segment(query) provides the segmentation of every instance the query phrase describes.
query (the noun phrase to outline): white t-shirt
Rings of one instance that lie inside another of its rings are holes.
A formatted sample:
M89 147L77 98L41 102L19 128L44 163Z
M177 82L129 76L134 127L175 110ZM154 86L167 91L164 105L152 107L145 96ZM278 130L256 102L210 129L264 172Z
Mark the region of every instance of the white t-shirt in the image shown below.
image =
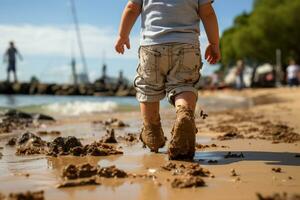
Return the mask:
M287 78L290 79L297 78L297 75L299 71L299 66L297 65L289 65L287 68Z

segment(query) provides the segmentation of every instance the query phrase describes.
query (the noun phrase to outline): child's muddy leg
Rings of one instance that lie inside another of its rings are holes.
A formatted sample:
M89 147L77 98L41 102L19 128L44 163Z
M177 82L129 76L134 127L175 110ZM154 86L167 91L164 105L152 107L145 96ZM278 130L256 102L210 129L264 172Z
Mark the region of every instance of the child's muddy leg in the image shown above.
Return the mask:
M197 99L196 95L192 92L185 92L181 93L175 96L175 107L178 108L178 106L181 107L182 107L182 106L187 108L193 111L195 111L196 103Z
M195 135L197 131L195 121L194 115L197 98L194 92L182 92L175 96L176 120L171 133L172 137L169 146L168 152L170 160L186 160L184 159L192 160L194 156L195 150Z
M160 124L160 118L159 111L160 107L159 102L147 102L143 103L140 103L140 107L143 120L144 124L146 125L150 124L154 124L156 125Z
M160 121L159 108L159 102L153 102L149 103L140 103L140 106L143 119L143 127L140 136L141 141L143 142L144 146L148 146L152 152L158 152L158 149L163 147L165 144L166 139L165 139L163 131L161 125Z

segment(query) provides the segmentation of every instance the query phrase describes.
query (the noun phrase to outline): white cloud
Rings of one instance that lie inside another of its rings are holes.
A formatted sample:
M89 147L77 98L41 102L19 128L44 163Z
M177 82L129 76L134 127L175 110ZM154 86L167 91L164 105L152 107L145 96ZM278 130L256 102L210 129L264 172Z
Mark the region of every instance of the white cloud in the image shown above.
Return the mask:
M68 26L47 26L25 25L0 25L0 51L4 52L7 47L9 41L13 40L24 55L37 56L61 56L70 57L72 51L72 47L74 47L76 56L79 55L77 43L75 35L74 27L70 25ZM114 50L114 44L117 35L117 31L110 28L101 28L90 25L82 25L81 28L82 38L84 46L85 52L87 58L101 58L104 51L107 58L113 58L118 56ZM133 48L124 55L123 58L136 58L136 54L138 46L138 37L132 37L132 44Z

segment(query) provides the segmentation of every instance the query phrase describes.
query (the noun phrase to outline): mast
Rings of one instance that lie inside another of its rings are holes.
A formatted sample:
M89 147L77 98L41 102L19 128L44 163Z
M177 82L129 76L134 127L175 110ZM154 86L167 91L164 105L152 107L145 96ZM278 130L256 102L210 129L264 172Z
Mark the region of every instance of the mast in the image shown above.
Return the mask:
M72 14L75 26L76 33L78 45L82 62L83 66L84 73L86 77L88 82L89 82L88 72L87 63L85 58L85 54L82 41L81 35L81 31L79 25L77 14L76 6L75 4L75 0L70 0Z
M72 75L73 81L73 83L76 87L78 84L77 76L76 69L76 61L74 57L72 57L71 61Z
M103 51L102 54L102 79L105 80L106 79L106 75L107 67L106 62L105 51Z

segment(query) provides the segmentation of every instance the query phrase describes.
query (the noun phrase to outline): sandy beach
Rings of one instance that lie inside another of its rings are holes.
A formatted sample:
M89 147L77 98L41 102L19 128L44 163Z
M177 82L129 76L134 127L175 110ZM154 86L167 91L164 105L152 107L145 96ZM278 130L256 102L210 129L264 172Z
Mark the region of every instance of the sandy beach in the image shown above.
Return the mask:
M136 140L141 124L139 111L106 113L66 118L60 118L54 123L40 125L36 128L30 127L24 130L15 130L10 133L0 133L0 142L0 193L4 196L9 196L9 194L30 191L44 191L44 198L48 200L53 199L107 199L139 199L143 200L162 199L190 199L227 199L234 200L246 199L252 200L259 199L258 192L263 197L273 197L275 193L287 193L289 199L299 199L300 183L300 122L300 88L281 88L271 89L245 90L241 92L229 90L212 92L208 91L200 92L199 99L203 96L212 98L219 97L233 96L237 98L246 99L250 102L247 106L239 108L222 110L207 109L198 105L196 117L198 131L197 138L197 150L193 163L180 161L169 161L166 153L167 146L160 150L158 154L150 153L148 149L142 148L142 143ZM100 156L83 155L79 156L66 155L50 156L45 154L35 155L16 155L17 146L9 146L5 144L13 137L19 137L27 130L39 136L44 141L49 142L54 140L59 135L37 132L42 131L59 131L61 137L74 136L84 145L100 140L105 134L109 123L104 122L110 118L117 118L130 126L121 127L113 127L118 144L111 145L117 150L124 154ZM88 163L99 170L113 165L122 170L128 175L124 178L120 177L108 178L98 174L95 178L97 184L72 187L60 188L56 187L67 179L62 176L64 168L71 164L80 165ZM164 108L161 112L163 128L166 136L170 139L170 130L175 119L175 111L170 108ZM175 180L196 179L203 180L205 184L195 183L194 187L182 188ZM193 164L204 172L204 174L192 175L188 170ZM200 115L202 109L209 116L204 120ZM132 140L126 139L127 133L132 133ZM175 164L169 169L170 163Z

